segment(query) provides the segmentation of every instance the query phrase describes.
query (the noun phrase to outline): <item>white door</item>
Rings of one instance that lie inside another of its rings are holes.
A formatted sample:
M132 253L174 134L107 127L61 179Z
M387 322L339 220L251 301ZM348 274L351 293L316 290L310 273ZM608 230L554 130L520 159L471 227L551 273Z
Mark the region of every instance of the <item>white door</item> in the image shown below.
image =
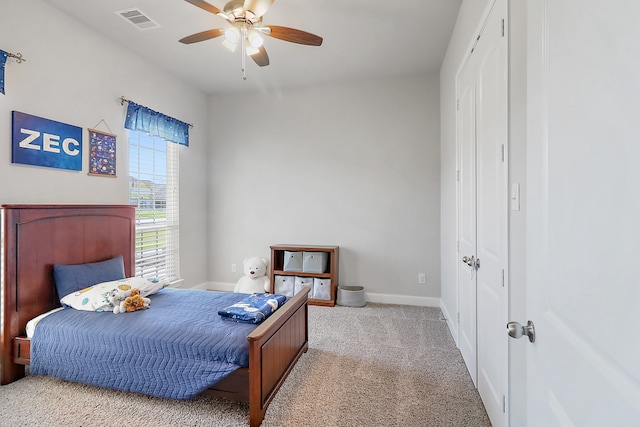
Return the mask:
M638 261L640 253L640 54L640 2L627 0L536 0L528 3L528 44L527 231L527 317L535 323L536 342L521 340L518 344L527 345L527 415L530 426L640 426L640 272Z
M508 300L505 280L508 261L508 176L507 172L508 122L508 85L507 0L498 0L491 11L474 52L477 56L476 81L477 112L476 116L477 176L477 247L476 256L478 264L477 275L477 306L478 390L494 427L507 426L506 403L508 380L508 337L505 333L505 325L508 320Z
M493 425L498 427L507 425L506 404L508 381L507 350L508 339L505 333L508 306L507 289L504 279L508 261L507 243L508 217L507 177L508 107L508 49L506 33L507 0L497 0L484 25L482 33L468 61L458 78L458 146L460 175L459 190L459 258L458 262L459 298L459 346L472 378L477 387ZM463 259L472 259L467 264Z
M477 388L477 358L476 279L475 268L462 261L462 257L469 258L476 255L476 135L475 64L472 57L458 77L458 112L457 117L459 189L458 194L458 216L459 220L458 229L459 253L458 266L458 309L459 317L458 322L459 348L474 383Z

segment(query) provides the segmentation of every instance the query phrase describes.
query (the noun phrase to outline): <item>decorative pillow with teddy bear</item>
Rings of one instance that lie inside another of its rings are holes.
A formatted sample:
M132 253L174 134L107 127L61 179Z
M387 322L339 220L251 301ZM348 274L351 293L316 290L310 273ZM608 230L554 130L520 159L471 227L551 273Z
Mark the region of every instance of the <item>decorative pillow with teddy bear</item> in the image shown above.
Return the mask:
M139 296L142 300L141 308L149 304L149 296L169 285L170 282L156 279L139 277L134 277L107 282L100 283L67 295L60 300L62 304L78 310L100 312L106 311L119 313L120 309L121 303L131 296L133 289L139 289ZM117 305L118 311L115 310Z

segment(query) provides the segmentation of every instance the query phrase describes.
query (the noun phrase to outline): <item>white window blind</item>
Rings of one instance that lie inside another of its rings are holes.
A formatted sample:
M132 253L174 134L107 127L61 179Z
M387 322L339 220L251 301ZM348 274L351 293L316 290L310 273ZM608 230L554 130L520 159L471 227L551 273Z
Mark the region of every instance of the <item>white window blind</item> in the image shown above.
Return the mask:
M129 131L130 169L130 203L136 205L136 240L135 244L136 276L175 280L179 278L179 145L136 131Z

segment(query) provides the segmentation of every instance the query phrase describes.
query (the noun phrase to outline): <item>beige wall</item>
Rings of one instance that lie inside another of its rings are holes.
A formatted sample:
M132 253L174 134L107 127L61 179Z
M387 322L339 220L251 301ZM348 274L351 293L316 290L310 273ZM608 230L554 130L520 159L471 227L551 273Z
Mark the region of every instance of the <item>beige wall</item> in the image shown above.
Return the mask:
M216 282L236 282L240 273L232 274L229 266L251 256L269 256L269 244L327 244L340 246L340 284L364 286L370 297L382 301L437 305L440 294L439 227L439 80L437 72L398 79L385 79L284 91L278 94L249 94L212 97L210 104L212 142L210 196L210 278ZM418 285L418 273L426 273L427 285Z

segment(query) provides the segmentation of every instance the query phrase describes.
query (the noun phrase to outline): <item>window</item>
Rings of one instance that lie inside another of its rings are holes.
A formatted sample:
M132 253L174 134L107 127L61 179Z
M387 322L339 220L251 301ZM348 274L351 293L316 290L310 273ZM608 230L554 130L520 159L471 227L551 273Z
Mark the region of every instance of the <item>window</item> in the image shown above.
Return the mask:
M136 205L136 237L135 246L136 276L175 280L179 278L179 161L179 145L164 140L139 131L129 131L130 170L129 179L130 203Z

